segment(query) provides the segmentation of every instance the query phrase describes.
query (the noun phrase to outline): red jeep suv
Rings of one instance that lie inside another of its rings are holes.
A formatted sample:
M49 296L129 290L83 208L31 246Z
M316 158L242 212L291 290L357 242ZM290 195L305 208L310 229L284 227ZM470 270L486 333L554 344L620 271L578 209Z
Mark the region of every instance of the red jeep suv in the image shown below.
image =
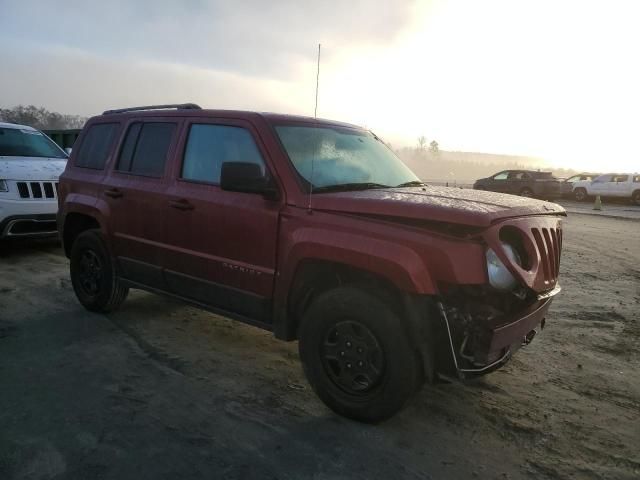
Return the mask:
M194 104L113 109L87 121L59 183L59 229L70 264L71 281L79 302L91 311L110 312L122 304L130 287L152 291L269 330L280 340L299 340L299 352L306 376L319 397L335 412L362 421L376 422L395 414L426 381L470 378L499 368L542 327L553 296L559 292L558 277L562 239L561 217L566 213L557 204L496 193L429 186L420 181L375 134L350 124L288 115L202 109Z

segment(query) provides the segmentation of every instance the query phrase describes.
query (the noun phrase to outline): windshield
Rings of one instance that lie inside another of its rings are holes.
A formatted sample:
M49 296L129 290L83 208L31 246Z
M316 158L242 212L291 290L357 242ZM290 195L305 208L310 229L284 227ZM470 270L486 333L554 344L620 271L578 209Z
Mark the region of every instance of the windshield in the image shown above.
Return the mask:
M370 132L348 128L330 127L298 126L276 126L276 130L297 172L308 182L313 185L314 192L329 191L334 187L345 189L370 188L379 188L389 186L401 186L405 184L420 184L418 177L377 137Z
M57 158L66 158L65 153L53 142L40 132L34 130L30 130L13 128L0 128L0 156L42 157Z

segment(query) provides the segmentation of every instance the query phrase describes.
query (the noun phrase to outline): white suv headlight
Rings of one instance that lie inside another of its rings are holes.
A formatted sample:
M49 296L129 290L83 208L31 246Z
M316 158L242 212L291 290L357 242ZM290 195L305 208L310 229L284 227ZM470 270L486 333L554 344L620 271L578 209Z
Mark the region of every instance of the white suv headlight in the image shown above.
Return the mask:
M6 180L0 179L0 192L8 192L8 184Z
M488 249L486 253L487 267L489 282L494 288L502 290L511 290L517 286L517 281L511 273L498 257L496 253L492 249ZM512 246L503 242L502 245L508 258L521 266L521 260L518 254Z

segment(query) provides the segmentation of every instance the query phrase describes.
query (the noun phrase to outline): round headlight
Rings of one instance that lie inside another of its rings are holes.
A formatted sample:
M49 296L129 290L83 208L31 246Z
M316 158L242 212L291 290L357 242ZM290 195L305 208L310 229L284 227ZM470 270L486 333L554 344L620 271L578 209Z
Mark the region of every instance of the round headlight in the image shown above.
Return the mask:
M487 267L489 282L494 288L502 290L510 290L517 286L517 281L511 273L498 257L496 253L492 249L488 249L486 253ZM512 246L505 243L501 243L508 258L519 265L521 265L521 260L518 254Z

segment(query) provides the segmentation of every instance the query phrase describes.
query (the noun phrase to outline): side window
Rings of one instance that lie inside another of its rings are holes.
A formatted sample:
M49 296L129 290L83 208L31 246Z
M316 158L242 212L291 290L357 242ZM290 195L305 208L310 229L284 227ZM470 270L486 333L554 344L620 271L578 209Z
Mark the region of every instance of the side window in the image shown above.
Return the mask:
M633 182L636 183L640 183L640 175L638 175L633 177Z
M492 178L495 180L506 180L509 174L509 172L502 172L497 174Z
M627 182L629 178L629 176L627 175L617 175L619 176L615 176L612 181L619 182Z
M184 155L181 177L185 179L215 184L219 184L221 167L224 162L242 162L253 163L260 166L264 175L265 167L264 161L250 132L242 127L205 124L193 124L190 128Z
M104 123L102 124L95 124L90 127L82 142L75 160L75 166L84 168L99 169L103 169L110 150L117 133L119 125L118 123Z
M163 177L169 147L176 129L176 123L156 122L143 123L139 122L130 125L123 144L118 161L117 170L137 175L156 177Z

